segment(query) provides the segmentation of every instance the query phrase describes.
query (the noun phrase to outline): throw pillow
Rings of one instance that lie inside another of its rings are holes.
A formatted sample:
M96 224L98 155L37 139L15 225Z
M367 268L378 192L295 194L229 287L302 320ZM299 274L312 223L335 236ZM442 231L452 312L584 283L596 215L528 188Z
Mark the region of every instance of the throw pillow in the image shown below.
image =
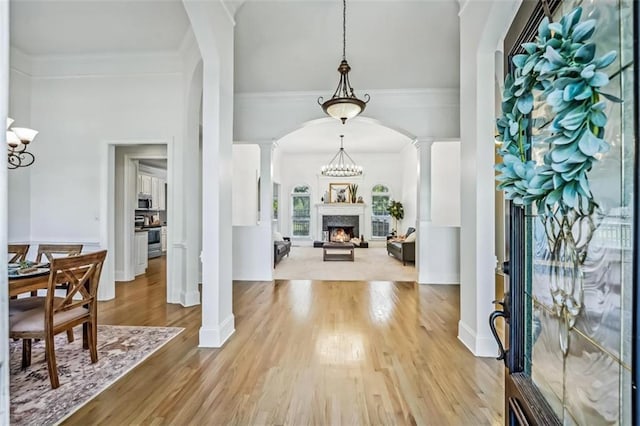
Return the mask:
M273 232L273 237L274 241L284 241L284 239L281 233L276 231Z
M416 234L417 233L413 232L407 236L404 240L404 242L414 242L416 239Z

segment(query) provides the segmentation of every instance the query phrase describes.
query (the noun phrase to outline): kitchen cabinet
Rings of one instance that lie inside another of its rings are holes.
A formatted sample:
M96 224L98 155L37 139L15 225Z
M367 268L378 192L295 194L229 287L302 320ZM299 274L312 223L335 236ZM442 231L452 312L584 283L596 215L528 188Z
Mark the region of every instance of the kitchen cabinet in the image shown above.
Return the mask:
M164 189L165 180L160 178L152 177L151 182L152 209L165 210L166 208Z
M158 179L158 200L156 204L157 208L160 210L166 210L166 197L165 190L166 180L162 179Z
M138 192L140 193L147 194L152 194L152 177L148 175L143 174L139 174L139 188Z
M166 252L167 250L167 226L162 226L161 231L161 240L162 252Z
M145 273L148 265L148 231L136 231L134 241L135 265L135 275L137 276Z

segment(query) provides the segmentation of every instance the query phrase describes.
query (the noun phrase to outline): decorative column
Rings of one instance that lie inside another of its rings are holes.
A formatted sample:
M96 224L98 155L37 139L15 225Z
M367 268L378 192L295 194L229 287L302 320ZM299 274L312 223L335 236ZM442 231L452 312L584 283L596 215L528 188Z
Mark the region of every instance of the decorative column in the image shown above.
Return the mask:
M484 2L468 1L460 6L460 104L461 146L461 233L460 237L461 257L460 318L457 337L477 356L497 356L497 347L488 325L488 318L494 307L492 301L495 295L495 213L494 209L495 181L494 171L495 97L495 52L507 31L520 4L518 0L496 0Z
M202 226L203 239L202 260L202 324L199 335L201 347L220 347L235 332L234 317L232 310L232 252L229 247L232 237L231 204L233 103L233 50L234 22L222 3L184 0L183 4L191 23L203 61L203 89L202 112L203 121L202 156Z

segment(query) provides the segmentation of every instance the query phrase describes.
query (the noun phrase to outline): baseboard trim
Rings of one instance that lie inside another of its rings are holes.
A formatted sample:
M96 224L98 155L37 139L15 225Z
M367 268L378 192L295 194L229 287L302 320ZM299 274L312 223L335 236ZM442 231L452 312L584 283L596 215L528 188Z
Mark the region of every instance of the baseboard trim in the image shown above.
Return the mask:
M432 284L436 285L440 284L444 284L448 285L451 284L460 285L460 274L447 274L433 275L433 276L425 273L426 277L419 278L419 284Z
M182 292L180 297L181 301L181 305L185 307L195 306L200 304L200 292L196 290L192 290L190 291Z
M498 354L497 344L492 336L478 336L475 331L461 320L458 322L458 339L477 357L496 357Z
M218 327L210 328L201 327L199 333L199 347L214 348L218 348L222 347L235 331L235 322L234 315L230 314Z

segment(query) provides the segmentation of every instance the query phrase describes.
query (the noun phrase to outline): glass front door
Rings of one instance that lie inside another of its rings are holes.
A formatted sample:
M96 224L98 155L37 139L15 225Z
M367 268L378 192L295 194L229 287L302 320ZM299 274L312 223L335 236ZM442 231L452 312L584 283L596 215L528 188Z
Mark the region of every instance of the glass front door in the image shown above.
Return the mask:
M553 214L538 211L535 205L524 207L511 206L509 241L511 257L510 283L505 302L509 319L507 353L506 404L508 424L532 422L532 405L543 405L556 416L555 422L566 424L633 424L632 395L634 276L635 245L634 232L636 198L639 191L634 182L638 172L635 165L637 113L634 100L637 87L634 66L634 2L630 0L588 2L572 0L560 2L552 13L554 23L578 6L583 7L582 20L595 19L597 29L591 38L596 48L596 57L615 50L618 58L606 69L610 81L605 91L624 102L606 102L605 114L608 118L603 139L609 143L611 149L600 154L587 175L595 206L586 214L558 210ZM540 164L548 153L548 142L543 142L552 132L553 113L548 101L538 94L535 99L527 136L530 143L530 158ZM537 397L522 397L527 389Z

